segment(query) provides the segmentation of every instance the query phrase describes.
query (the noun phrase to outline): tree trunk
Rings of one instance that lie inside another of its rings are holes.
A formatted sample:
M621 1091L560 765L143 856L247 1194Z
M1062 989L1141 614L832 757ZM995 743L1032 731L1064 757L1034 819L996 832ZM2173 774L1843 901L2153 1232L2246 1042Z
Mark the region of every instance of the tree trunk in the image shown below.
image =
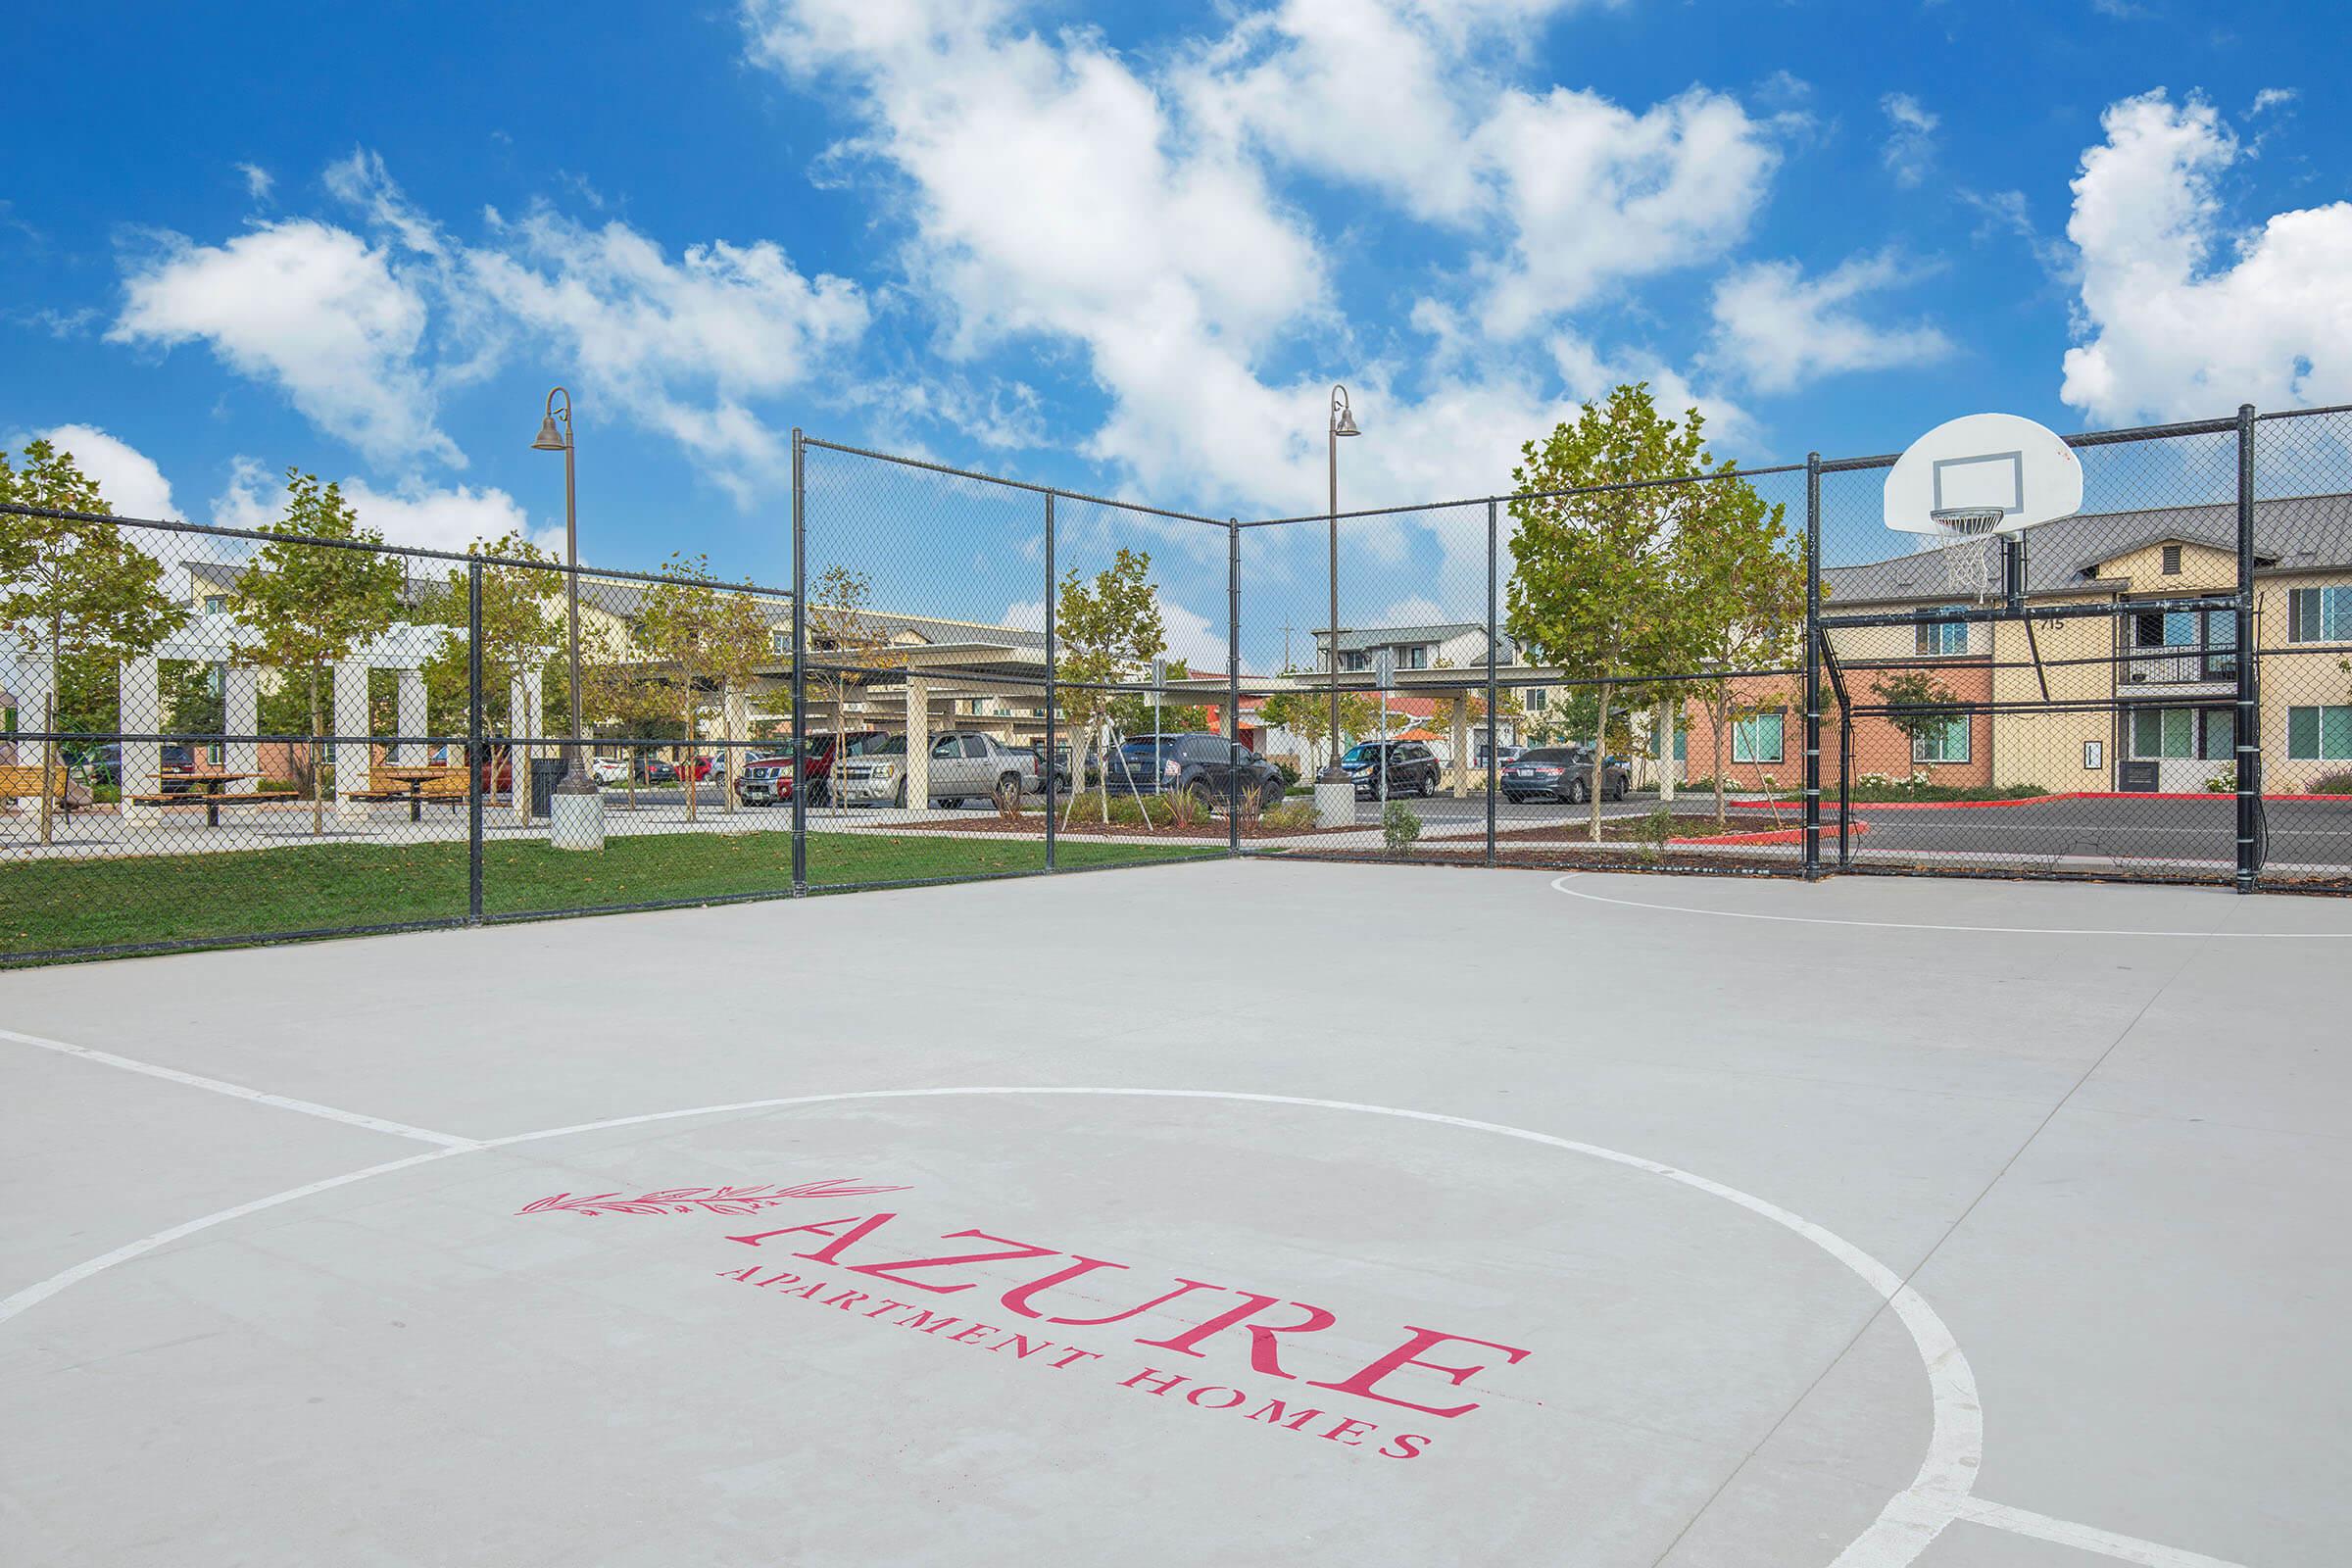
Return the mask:
M1715 823L1718 833L1727 831L1727 798L1724 774L1725 770L1726 729L1729 723L1730 698L1727 686L1718 690L1714 703L1713 724Z
M1610 709L1611 686L1605 682L1596 688L1596 732L1594 737L1590 780L1588 785L1590 811L1590 839L1596 843L1601 840L1603 819L1602 803L1605 791L1606 754L1605 739Z
M320 739L323 733L318 694L318 670L314 664L308 671L309 708L313 741L311 753L312 834L317 837L322 833L323 817L322 792L323 769Z
M684 754L679 773L685 796L685 819L690 826L697 821L697 796L699 792L699 781L695 777L695 718L697 707L691 669L681 671L686 694L684 724Z
M51 780L54 771L60 767L60 760L54 735L57 707L55 688L58 662L51 660L51 690L45 698L42 724L44 735L40 750L39 799L38 806L40 840L45 848L53 843L54 800ZM118 760L118 798L122 773Z

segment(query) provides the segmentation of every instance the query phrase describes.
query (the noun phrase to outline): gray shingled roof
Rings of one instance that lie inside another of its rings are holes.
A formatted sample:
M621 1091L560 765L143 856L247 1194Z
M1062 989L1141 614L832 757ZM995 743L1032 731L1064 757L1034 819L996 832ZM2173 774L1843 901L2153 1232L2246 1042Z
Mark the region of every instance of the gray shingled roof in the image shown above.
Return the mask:
M1343 628L1337 641L1342 652L1361 652L1383 647L1418 644L1439 644L1463 635L1478 636L1485 631L1484 622L1448 622L1352 628ZM1498 638L1497 646L1502 659L1511 659L1514 646L1508 636ZM1320 650L1331 641L1327 632L1319 630L1314 633L1315 646Z
M2082 514L2027 528L2028 594L2078 592L2091 580L2084 574L2101 563L2157 544L2181 541L2234 552L2236 523L2234 503ZM1987 582L1999 583L1998 556L1985 570L1991 541L1972 540L1873 563L1824 568L1824 588L1833 611L1876 604L1916 602L1940 603L1976 598ZM2258 570L2292 570L2352 567L2352 493L2258 500L2254 518Z

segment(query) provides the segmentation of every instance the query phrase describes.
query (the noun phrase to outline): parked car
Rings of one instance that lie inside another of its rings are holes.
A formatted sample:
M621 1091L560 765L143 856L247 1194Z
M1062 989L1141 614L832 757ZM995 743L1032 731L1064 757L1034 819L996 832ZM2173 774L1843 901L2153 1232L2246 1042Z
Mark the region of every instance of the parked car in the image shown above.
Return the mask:
M631 773L631 763L624 758L599 756L591 758L588 762L588 768L591 778L600 785L622 784L627 782Z
M98 743L77 751L69 743L61 742L59 748L65 759L69 772L85 784L121 786L122 782L121 743ZM194 765L194 752L189 744L169 742L160 744L159 769L167 772L186 770ZM184 781L163 783L161 792L169 794L182 793L191 786ZM152 780L134 785L134 792L154 787Z
M677 782L678 775L676 767L670 761L658 758L647 758L642 763L641 780L646 786Z
M1476 764L1482 770L1488 766L1491 759L1498 768L1507 766L1524 756L1527 750L1524 746L1506 744L1498 748L1481 746L1478 750Z
M1042 769L1035 752L1014 748L982 731L953 731L933 736L927 758L927 804L959 805L967 801L1044 793ZM843 760L838 773L842 800L855 804L909 804L906 736L892 736Z
M1443 766L1426 743L1394 741L1358 743L1342 756L1341 764L1353 782L1357 799L1377 799L1383 794L1381 779L1384 763L1387 776L1386 796L1393 798L1399 796L1427 796L1437 792Z
M1054 777L1055 788L1062 796L1071 793L1078 783L1073 776L1071 747L1064 744L1055 746ZM1101 764L1099 757L1091 748L1086 759L1086 786L1091 787L1099 781ZM1045 756L1045 744L1042 740L1031 744L1030 751L1039 761L1042 778Z
M1576 747L1541 747L1530 750L1501 771L1500 783L1506 798L1515 804L1537 799L1581 804L1592 800L1593 762L1590 751ZM1602 798L1613 801L1624 800L1630 786L1630 771L1612 758L1602 770Z
M1204 731L1131 736L1109 754L1106 789L1113 794L1197 793L1203 808L1212 809L1236 794L1255 793L1261 809L1272 809L1283 802L1286 786L1278 767L1248 747L1237 747L1225 737Z
M843 736L808 736L805 755L796 768L790 743L747 760L736 787L738 797L745 805L776 805L791 801L796 787L806 787L810 805L829 803L837 751L855 757L864 748L887 739L878 731L861 731Z

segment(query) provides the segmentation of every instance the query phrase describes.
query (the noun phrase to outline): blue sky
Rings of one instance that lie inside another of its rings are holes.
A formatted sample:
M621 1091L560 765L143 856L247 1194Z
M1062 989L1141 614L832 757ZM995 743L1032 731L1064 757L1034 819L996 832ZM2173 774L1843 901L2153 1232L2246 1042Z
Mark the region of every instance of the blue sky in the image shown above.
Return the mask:
M2352 55L2352 12L2328 4L2199 7L2166 0L1778 5L1527 0L1148 7L934 0L756 0L734 7L43 7L13 24L0 208L0 443L71 429L123 509L244 523L273 509L270 475L290 464L344 481L390 536L427 545L560 522L559 465L526 449L549 384L576 392L588 554L610 564L651 565L682 544L764 581L787 570L785 437L792 428L1223 515L1318 509L1324 388L1347 379L1367 435L1348 450L1348 503L1371 506L1495 490L1518 444L1618 379L1643 378L1709 411L1724 449L1752 464L1890 449L1953 414L2001 408L2067 429L2352 399L2352 113L2331 86ZM1027 566L899 539L893 576L979 614L1020 602ZM1376 551L1384 608L1458 608L1441 580L1451 544L1408 534ZM1217 624L1222 552L1167 546L1171 592Z

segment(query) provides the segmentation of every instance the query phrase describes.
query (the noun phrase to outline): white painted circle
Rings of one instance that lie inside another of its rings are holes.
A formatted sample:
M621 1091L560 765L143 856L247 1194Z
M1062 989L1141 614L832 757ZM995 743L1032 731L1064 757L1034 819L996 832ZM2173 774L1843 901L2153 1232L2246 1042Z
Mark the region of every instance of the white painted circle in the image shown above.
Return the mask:
M1897 1272L1832 1231L1753 1195L1671 1165L1583 1142L1474 1118L1318 1098L1228 1091L1097 1087L1023 1086L884 1090L771 1098L611 1118L453 1146L368 1167L222 1209L129 1243L0 1300L0 1323L97 1274L175 1241L238 1218L390 1173L469 1153L610 1130L695 1117L831 1103L980 1096L1085 1096L1222 1102L1349 1111L1497 1135L1580 1154L1652 1175L1734 1204L1801 1238L1836 1260L1894 1310L1928 1372L1932 1422L1927 1453L1910 1485L1892 1496L1870 1527L1838 1553L1828 1568L1902 1568L1912 1563L1966 1507L1983 1457L1982 1414L1972 1369L1950 1331L1929 1303Z

